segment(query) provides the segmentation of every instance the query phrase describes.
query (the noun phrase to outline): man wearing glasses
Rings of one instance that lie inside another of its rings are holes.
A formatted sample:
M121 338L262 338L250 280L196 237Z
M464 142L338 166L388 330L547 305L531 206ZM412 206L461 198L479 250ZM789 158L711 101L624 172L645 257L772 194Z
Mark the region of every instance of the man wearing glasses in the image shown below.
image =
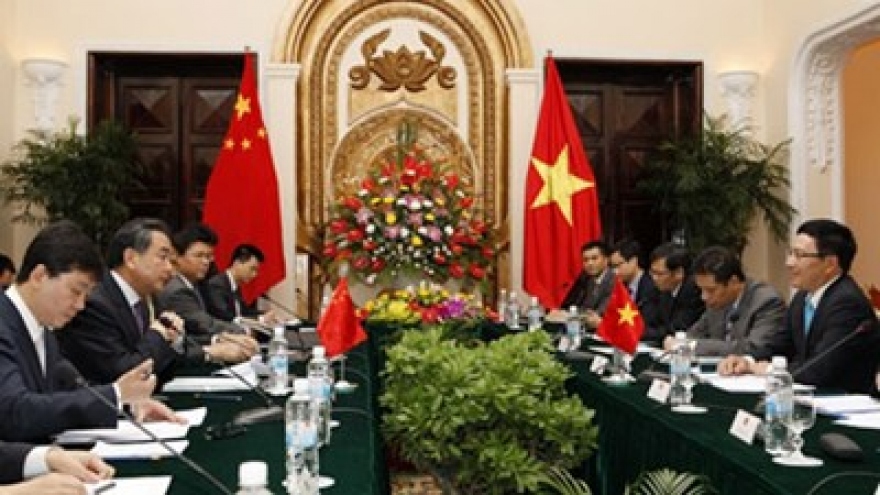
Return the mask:
M848 227L830 219L814 219L804 223L799 227L786 260L791 284L797 291L791 302L785 318L785 329L765 354L728 356L719 365L719 373L727 374L765 373L771 355L783 355L788 358L790 371L797 382L861 393L868 393L874 391L874 377L880 355L880 338L876 329L877 319L869 301L862 290L848 273L857 250L855 238Z
M677 331L684 331L691 327L703 314L705 307L699 291L690 274L691 257L687 249L674 243L666 243L655 248L650 255L650 274L659 294L656 315L653 319L645 318L645 330L642 336L642 340L661 344L667 335L672 335Z

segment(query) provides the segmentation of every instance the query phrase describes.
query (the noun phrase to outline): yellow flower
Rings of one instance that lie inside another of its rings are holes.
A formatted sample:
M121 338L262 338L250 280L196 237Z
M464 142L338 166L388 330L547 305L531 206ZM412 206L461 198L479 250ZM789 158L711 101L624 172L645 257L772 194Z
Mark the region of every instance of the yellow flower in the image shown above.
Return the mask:
M404 301L394 300L389 303L387 312L388 316L397 319L402 319L408 317L410 310L408 304Z
M423 245L423 242L420 236L414 234L411 238L411 244L416 247L419 247Z
M394 225L396 223L397 219L396 213L392 211L388 211L390 212L386 212L385 219L386 224L390 225Z
M371 198L370 202L371 206L375 206L382 202L382 198L376 197L372 198Z
M390 196L386 196L382 198L382 199L385 204L390 204L394 202L394 198Z
M428 213L425 215L425 219L428 221L434 221L435 219L435 217L433 213Z

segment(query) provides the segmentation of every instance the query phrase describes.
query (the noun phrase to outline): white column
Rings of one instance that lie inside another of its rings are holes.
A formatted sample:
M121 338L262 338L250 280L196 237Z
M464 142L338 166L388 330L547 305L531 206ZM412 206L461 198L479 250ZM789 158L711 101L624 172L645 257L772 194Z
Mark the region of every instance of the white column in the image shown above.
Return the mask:
M265 122L270 139L279 188L284 251L286 258L286 275L285 280L272 289L272 297L287 304L287 307L296 307L296 289L297 285L296 268L296 161L295 144L297 107L296 88L301 72L301 64L275 63L268 63L263 70L263 89L261 101Z
M743 129L751 134L755 129L755 119L754 112L759 76L757 72L740 70L723 72L719 73L718 77L721 88L721 93L727 105L727 112L728 122L732 129Z
M32 58L21 61L21 66L30 86L34 92L33 96L35 129L43 131L50 131L55 128L57 106L63 71L67 68L67 64L61 61L43 58Z
M510 226L510 258L509 289L522 291L523 267L524 202L526 177L534 139L534 133L540 105L542 82L540 69L507 69L506 74L509 99L508 106L510 110L509 127L509 192L508 215Z

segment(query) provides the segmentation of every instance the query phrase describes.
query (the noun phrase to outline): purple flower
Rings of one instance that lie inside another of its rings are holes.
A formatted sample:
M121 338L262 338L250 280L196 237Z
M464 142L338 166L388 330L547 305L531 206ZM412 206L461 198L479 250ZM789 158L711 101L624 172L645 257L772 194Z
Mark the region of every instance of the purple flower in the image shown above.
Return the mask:
M400 227L399 225L396 225L385 228L385 236L391 239L395 239L399 237L400 233Z
M423 223L423 214L421 213L410 213L408 216L408 222L410 225L417 226L421 226Z
M438 312L442 319L449 319L460 318L465 315L467 309L467 305L466 301L456 298L450 298L440 305Z
M366 207L361 207L356 214L356 219L357 223L362 225L368 223L370 219L374 217L373 211Z

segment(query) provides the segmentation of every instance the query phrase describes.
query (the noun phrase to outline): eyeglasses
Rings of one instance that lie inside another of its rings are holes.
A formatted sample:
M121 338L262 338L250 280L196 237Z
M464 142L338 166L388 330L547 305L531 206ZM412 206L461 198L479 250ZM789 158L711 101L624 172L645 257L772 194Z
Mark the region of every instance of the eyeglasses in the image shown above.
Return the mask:
M826 256L824 253L816 252L806 252L802 250L795 248L790 248L788 251L788 255L798 260L806 258L823 258Z

